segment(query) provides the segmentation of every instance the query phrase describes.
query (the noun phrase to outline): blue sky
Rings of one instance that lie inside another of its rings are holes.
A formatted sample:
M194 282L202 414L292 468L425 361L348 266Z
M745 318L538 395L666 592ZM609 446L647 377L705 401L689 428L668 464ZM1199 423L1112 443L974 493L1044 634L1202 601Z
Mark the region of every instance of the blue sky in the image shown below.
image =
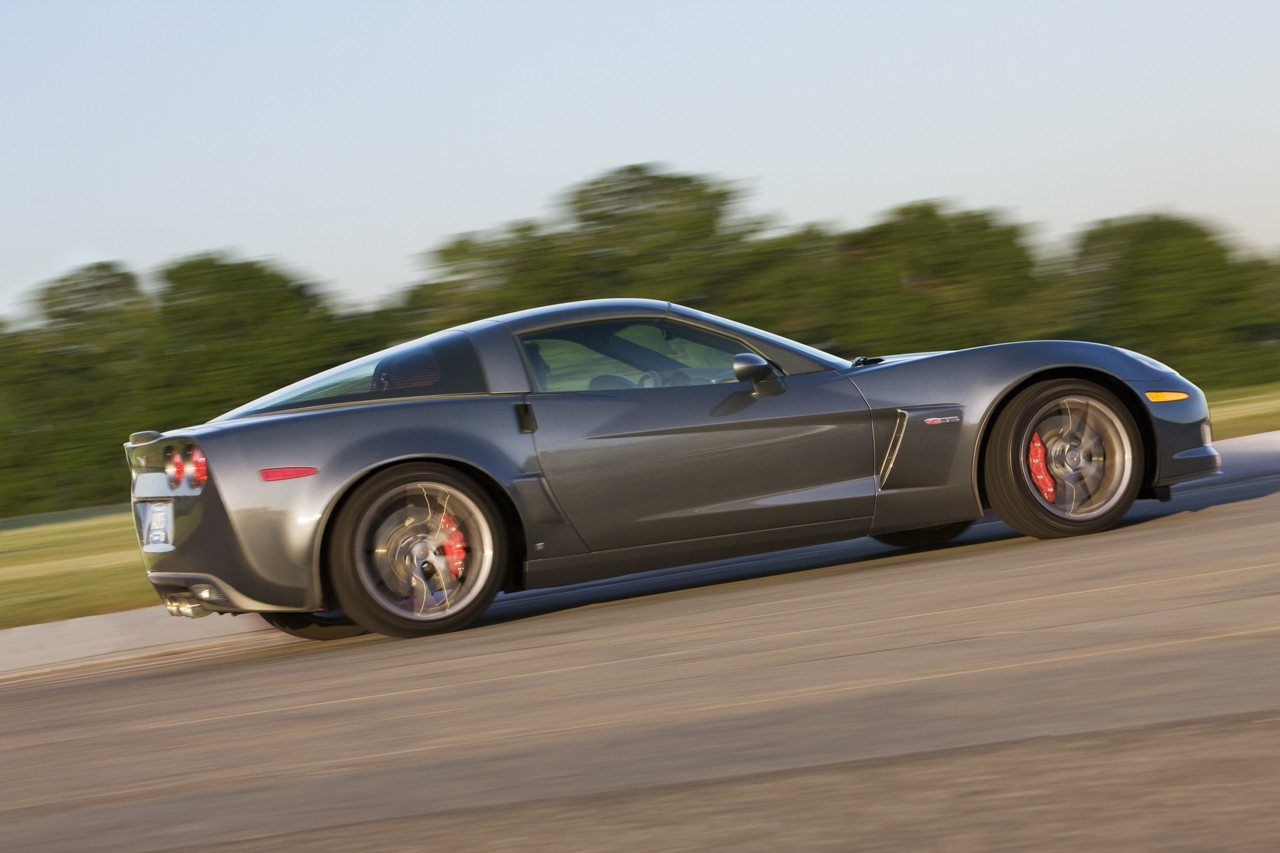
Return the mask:
M568 185L624 163L653 161L733 179L749 192L750 209L792 222L862 225L887 208L921 198L952 198L965 205L1004 208L1050 241L1098 218L1158 208L1208 217L1245 245L1273 253L1280 247L1280 49L1280 2L659 2L149 2L0 0L0 316L18 313L32 288L80 263L117 259L144 273L184 254L215 248L278 258L349 302L381 298L421 275L421 253L453 234L545 213Z

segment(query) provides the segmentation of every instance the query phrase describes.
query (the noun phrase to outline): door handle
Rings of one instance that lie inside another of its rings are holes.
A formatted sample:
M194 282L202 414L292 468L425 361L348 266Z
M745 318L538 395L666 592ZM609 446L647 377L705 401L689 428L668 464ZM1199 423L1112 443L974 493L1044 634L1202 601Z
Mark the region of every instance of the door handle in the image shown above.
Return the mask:
M536 431L537 427L536 419L531 405L527 403L516 403L515 408L517 421L520 433L525 434L530 434Z

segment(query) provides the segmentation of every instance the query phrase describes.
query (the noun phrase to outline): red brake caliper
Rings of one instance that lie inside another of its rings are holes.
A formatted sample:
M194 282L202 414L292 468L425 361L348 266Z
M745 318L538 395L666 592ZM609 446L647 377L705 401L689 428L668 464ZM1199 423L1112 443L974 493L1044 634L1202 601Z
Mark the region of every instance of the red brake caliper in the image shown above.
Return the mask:
M1047 471L1045 460L1045 450L1044 445L1038 433L1033 433L1028 450L1028 462L1032 477L1043 498L1046 502L1053 503L1055 499L1056 489L1054 481Z
M445 512L441 519L441 529L445 536L441 549L450 572L455 579L459 578L463 570L467 554L467 549L465 536L459 528L455 517Z

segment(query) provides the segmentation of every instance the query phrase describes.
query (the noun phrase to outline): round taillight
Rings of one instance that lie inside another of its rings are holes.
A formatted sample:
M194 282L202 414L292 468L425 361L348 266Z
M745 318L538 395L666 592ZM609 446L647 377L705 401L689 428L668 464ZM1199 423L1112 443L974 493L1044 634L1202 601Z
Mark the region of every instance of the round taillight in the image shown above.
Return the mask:
M192 486L199 487L205 484L208 479L208 468L206 456L198 446L190 445L187 452L187 472Z
M184 477L186 467L181 453L177 450L169 447L165 452L165 469L168 479L169 486L175 489L180 486Z

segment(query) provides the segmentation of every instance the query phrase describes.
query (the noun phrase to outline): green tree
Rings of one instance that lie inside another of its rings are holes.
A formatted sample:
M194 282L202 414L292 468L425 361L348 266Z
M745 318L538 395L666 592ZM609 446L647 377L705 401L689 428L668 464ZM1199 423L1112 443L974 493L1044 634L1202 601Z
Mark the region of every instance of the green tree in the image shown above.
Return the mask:
M871 227L844 235L841 242L847 265L850 302L859 307L839 336L867 342L878 351L954 348L1028 336L1021 321L1022 303L1035 297L1035 266L1021 227L1004 222L998 214L987 211L952 211L933 201L900 207Z
M682 302L849 355L961 347L1027 337L1083 338L1126 346L1163 359L1206 386L1229 387L1280 379L1280 261L1241 256L1221 235L1193 220L1165 215L1102 221L1082 232L1068 253L1037 265L1024 227L993 211L965 210L937 202L919 202L890 211L866 228L839 231L814 225L784 229L742 214L738 188L717 179L638 164L614 170L567 190L553 215L451 239L429 254L430 274L387 306L341 313L312 284L275 264L211 253L181 259L161 269L153 294L119 263L84 266L39 288L34 321L18 325L0 321L0 515L121 501L127 481L120 444L132 430L198 423L308 374L416 335L505 311L576 299L637 296Z
M6 428L0 439L6 469L0 487L0 504L23 513L104 499L109 472L123 477L125 471L119 446L130 427L130 418L146 402L146 345L155 315L150 302L139 287L135 276L115 263L102 263L83 267L42 287L35 300L40 311L39 324L4 335L4 376ZM67 476L47 476L51 472L68 472Z
M163 285L156 295L159 316L153 342L152 366L166 392L155 397L150 410L156 424L198 423L285 384L347 359L353 354L339 332L339 321L322 296L311 285L266 262L241 260L219 255L200 255L173 263L158 273Z
M427 329L491 314L562 301L604 297L637 296L705 305L734 283L728 272L741 265L741 253L749 237L759 229L759 223L735 216L736 191L727 184L696 176L672 174L651 165L634 165L611 172L569 191L556 216L545 222L522 220L493 233L461 235L427 256L435 276L406 294L401 306L415 329Z
M1274 344L1279 324L1275 266L1259 260L1236 260L1229 245L1215 232L1194 220L1164 215L1152 215L1099 222L1079 236L1071 273L1063 285L1072 298L1073 330L1094 339L1143 351L1201 379L1235 384L1275 377L1279 355Z

